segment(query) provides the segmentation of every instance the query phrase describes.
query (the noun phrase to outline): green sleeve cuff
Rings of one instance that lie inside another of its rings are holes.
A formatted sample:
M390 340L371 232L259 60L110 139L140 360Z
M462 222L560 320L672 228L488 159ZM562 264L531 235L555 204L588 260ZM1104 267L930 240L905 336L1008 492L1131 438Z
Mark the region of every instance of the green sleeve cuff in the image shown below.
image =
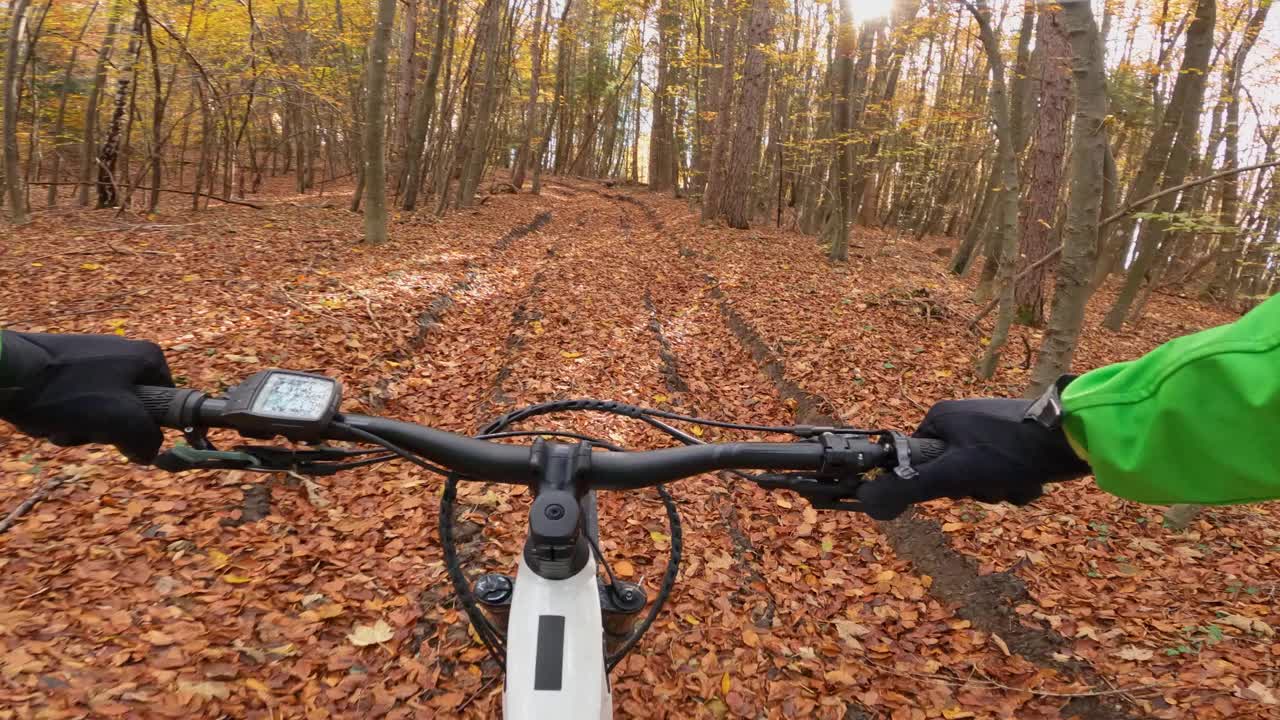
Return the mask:
M1265 302L1237 322L1173 340L1138 360L1099 368L1076 379L1063 392L1064 428L1073 447L1092 467L1100 487L1120 497L1151 504L1232 504L1280 498L1280 341L1280 295Z

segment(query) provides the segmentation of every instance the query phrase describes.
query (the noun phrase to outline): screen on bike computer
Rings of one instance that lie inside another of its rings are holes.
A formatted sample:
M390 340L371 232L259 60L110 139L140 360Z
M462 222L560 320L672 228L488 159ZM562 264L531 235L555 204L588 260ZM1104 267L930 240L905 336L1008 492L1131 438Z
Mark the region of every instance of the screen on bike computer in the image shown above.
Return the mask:
M288 419L314 421L323 418L330 406L335 389L335 383L327 378L287 373L272 373L254 399L252 411L256 414Z

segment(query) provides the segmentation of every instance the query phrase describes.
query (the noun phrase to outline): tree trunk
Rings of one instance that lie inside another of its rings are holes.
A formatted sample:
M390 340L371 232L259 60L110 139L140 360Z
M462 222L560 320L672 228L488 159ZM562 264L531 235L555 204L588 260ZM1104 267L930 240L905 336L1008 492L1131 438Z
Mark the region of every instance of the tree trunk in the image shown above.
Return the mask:
M459 173L456 201L457 207L470 207L474 202L486 161L491 119L497 100L497 69L499 62L499 42L502 14L502 3L498 0L486 0L482 9L475 50L472 57L469 119L459 125L460 141L457 158L457 166Z
M25 224L28 219L27 205L20 166L20 153L18 137L18 121L22 67L23 63L22 40L26 27L29 0L17 0L11 14L7 37L6 62L3 86L3 138L4 178L7 190L12 222L16 224Z
M517 153L515 167L512 177L512 184L518 189L522 189L525 181L530 158L534 153L533 149L534 143L542 144L543 139L533 137L540 127L538 115L538 97L542 62L541 43L542 45L543 19L546 4L545 0L537 0L534 13L534 24L530 41L531 66L529 96L526 104L523 137Z
M77 206L87 207L89 203L89 190L95 176L95 160L97 156L96 138L100 99L107 76L107 64L113 49L115 35L124 7L124 0L113 0L108 16L108 22L102 43L98 51L95 63L94 80L84 108L84 130L80 161L80 183L77 189Z
M395 118L395 125L397 129L395 146L396 167L392 177L395 182L400 183L404 177L403 171L407 154L411 145L412 113L417 64L417 27L419 7L418 0L404 0L406 4L402 35L399 50L399 72ZM404 185L397 185L398 192L404 192Z
M1180 76L1175 86L1174 99L1168 106L1162 128L1171 125L1176 128L1163 169L1162 189L1172 188L1182 183L1189 167L1193 148L1197 147L1198 124L1203 104L1203 96L1216 19L1216 0L1198 0L1195 17L1187 33L1187 45ZM1170 223L1166 220L1154 219L1144 223L1139 240L1138 252L1120 293L1104 321L1104 326L1114 331L1120 329L1147 273L1156 263ZM1160 198L1152 212L1166 215L1174 209L1178 193L1170 193ZM1129 201L1145 196L1139 194Z
M383 244L388 240L385 165L385 98L389 39L394 22L397 0L379 0L376 21L369 48L364 135L364 185L365 197L364 220L364 242L370 244Z
M147 207L149 211L155 211L159 204L161 187L163 183L161 152L164 143L162 129L166 97L162 90L162 85L158 52L152 32L152 20L146 0L137 0L138 10L143 16L143 30L145 39L148 46L153 85L153 99L150 149L148 163L152 170L151 188ZM230 192L224 192L223 197L231 197Z
M707 181L701 216L703 220L710 220L718 216L727 172L727 160L730 138L733 100L735 87L734 74L736 63L736 44L738 32L739 14L733 4L725 2L723 12L727 17L718 19L726 24L723 36L724 40L719 49L720 66L717 83L719 92L715 102L712 148L707 165Z
M1013 281L1017 250L1019 182L1004 64L1000 51L1000 43L991 24L991 11L984 0L980 0L969 6L978 24L991 75L989 98L997 140L997 165L999 169L1001 188L993 213L996 221L994 254L992 258L997 268L995 278L1001 300L995 326L984 354L978 365L977 374L984 379L992 377L1013 316Z
M1020 223L1021 244L1018 265L1021 278L1015 285L1015 318L1024 324L1039 326L1044 320L1045 281L1053 263L1043 264L1023 274L1029 264L1045 256L1054 246L1056 222L1070 106L1070 84L1069 67L1071 47L1060 11L1043 5L1037 26L1040 61L1040 89L1039 108L1035 114L1028 188Z
M1225 151L1222 164L1226 168L1237 167L1239 163L1239 144L1240 104L1242 92L1241 74L1248 54L1254 45L1267 17L1272 0L1262 0L1246 27L1241 43L1234 54L1225 72L1224 88L1228 98L1224 131ZM1211 282L1206 290L1206 295L1222 293L1226 290L1241 250L1239 235L1224 234L1219 239ZM1219 224L1225 228L1233 228L1237 226L1239 207L1239 178L1235 174L1222 179Z
M59 86L59 98L53 134L54 145L52 165L50 176L51 183L48 188L46 200L47 206L52 207L57 204L57 189L61 184L61 169L64 149L68 144L64 139L66 111L69 91L82 41L92 21L98 5L97 0L95 0L77 36Z
M674 6L677 0L660 0L657 19L658 33L657 63L651 122L648 173L648 190L655 192L668 192L674 190L676 182L675 139L672 119L674 108L671 83L673 73L672 60L678 48L680 23L679 9Z
M413 124L409 142L405 152L405 170L402 188L402 210L411 211L416 205L417 197L422 181L425 148L436 100L436 91L450 19L451 7L449 0L441 0L437 9L436 19L437 23L428 70L421 89L416 95Z
M828 257L833 260L846 261L848 252L848 235L851 219L848 215L852 191L853 149L849 134L852 129L851 106L854 81L855 28L848 3L839 3L835 56L831 76L833 81L831 126L836 148L832 162L830 176L834 182L834 199L828 206L830 210L824 234L829 245Z
M1169 162L1171 152L1182 121L1182 112L1189 100L1189 96L1198 86L1202 91L1213 38L1213 22L1206 23L1205 18L1216 17L1216 0L1197 0L1195 15L1187 34L1187 46L1169 104L1155 130L1144 154L1140 168L1134 177L1125 196L1126 204L1151 194ZM1117 222L1104 234L1102 250L1093 282L1095 287L1100 286L1107 276L1118 268L1125 255L1136 220Z
M720 213L731 227L744 229L748 227L754 205L754 178L759 159L763 115L767 98L768 69L765 56L772 44L773 17L769 0L753 0L745 38L747 50L740 81L742 90L738 97L735 113L736 119L732 142L732 151L727 160L727 172L720 204Z
M1096 259L1108 143L1106 130L1107 106L1106 71L1103 56L1103 45L1088 2L1062 4L1061 18L1072 50L1075 97L1075 115L1072 131L1069 196L1066 219L1066 228L1049 323L1039 351L1028 395L1036 395L1070 369L1090 292L1090 281Z
M556 80L553 99L539 142L532 150L532 180L531 191L534 195L540 193L545 151L552 132L556 125L556 121L560 113L567 82L568 62L567 44L569 39L566 25L569 13L573 6L573 0L567 0L561 14L557 28L557 57ZM557 137L557 155L562 140Z
M125 58L119 72L115 94L114 107L106 138L98 155L97 194L97 208L113 207L118 199L116 168L123 127L130 109L134 68L139 56L144 13L140 10L135 13Z

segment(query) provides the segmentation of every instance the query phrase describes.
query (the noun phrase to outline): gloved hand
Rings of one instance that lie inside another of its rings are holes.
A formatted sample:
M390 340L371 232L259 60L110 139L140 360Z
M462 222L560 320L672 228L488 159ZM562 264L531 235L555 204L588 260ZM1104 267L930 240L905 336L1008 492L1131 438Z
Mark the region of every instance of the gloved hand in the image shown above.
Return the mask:
M889 472L863 485L857 495L867 514L878 520L894 519L914 503L945 497L954 499L971 498L990 503L1005 501L1018 505L1030 503L1042 494L1044 483L1070 480L1089 474L1090 468L1070 447L1060 427L1048 427L1027 416L1033 401L1009 399L973 399L939 402L930 409L914 436L945 440L948 444L947 450L935 460L916 466L918 476L905 480Z
M21 432L65 446L93 443L113 444L130 460L144 464L153 461L163 441L162 431L133 393L133 385L173 386L169 369L161 350L156 344L107 335L61 335L5 331L0 339L0 385L6 386L0 394L0 417L14 424Z

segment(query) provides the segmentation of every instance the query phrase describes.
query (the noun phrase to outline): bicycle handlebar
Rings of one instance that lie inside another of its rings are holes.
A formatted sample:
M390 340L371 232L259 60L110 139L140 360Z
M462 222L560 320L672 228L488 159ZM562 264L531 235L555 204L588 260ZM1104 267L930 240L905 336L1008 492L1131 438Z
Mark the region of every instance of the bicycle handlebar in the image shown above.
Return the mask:
M834 470L854 474L899 465L899 454L893 444L856 436L841 436L841 446L835 450L825 442L768 443L764 442L717 443L622 453L592 452L582 480L592 489L621 490L652 486L708 472L733 469L804 471ZM533 448L473 438L408 422L356 414L337 414L320 439L366 441L369 433L468 477L511 484L531 484L538 473ZM169 428L216 427L239 429L235 417L226 417L227 401L190 389L138 386L134 391L157 423ZM919 438L907 438L907 450L912 464L923 464L942 454L947 447L944 441Z

